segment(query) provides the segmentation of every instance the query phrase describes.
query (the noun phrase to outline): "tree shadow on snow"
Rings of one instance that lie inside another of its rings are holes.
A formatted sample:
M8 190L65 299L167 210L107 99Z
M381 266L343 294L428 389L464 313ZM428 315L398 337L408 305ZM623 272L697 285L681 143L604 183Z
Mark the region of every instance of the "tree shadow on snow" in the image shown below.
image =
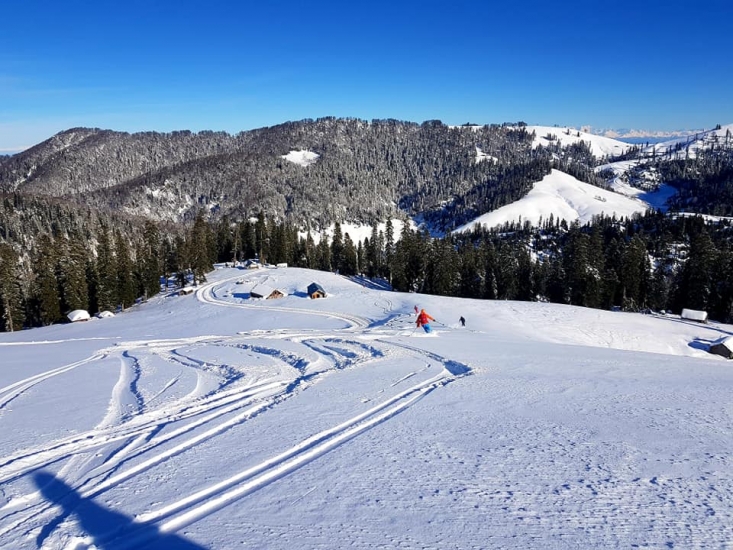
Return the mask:
M131 517L96 504L92 499L83 497L74 489L48 472L33 473L33 481L45 499L61 507L64 512L43 528L36 541L41 548L45 540L58 525L71 515L75 515L82 529L92 539L95 546L101 550L115 550L128 549L205 550L202 546L193 543L177 535L161 533L156 526L150 525L136 524Z

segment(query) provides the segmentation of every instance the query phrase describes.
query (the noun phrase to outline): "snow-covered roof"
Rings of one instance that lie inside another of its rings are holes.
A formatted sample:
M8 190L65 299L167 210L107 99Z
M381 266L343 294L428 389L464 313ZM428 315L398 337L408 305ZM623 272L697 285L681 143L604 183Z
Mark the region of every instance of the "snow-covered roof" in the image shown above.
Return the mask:
M681 318L685 319L697 321L705 321L709 318L707 312L698 310L688 309L682 309Z
M267 297L277 292L284 295L287 294L283 291L263 283L258 284L250 290L250 295L253 297Z
M72 322L83 321L90 319L90 314L85 310L77 309L79 310L74 310L67 314L67 318Z

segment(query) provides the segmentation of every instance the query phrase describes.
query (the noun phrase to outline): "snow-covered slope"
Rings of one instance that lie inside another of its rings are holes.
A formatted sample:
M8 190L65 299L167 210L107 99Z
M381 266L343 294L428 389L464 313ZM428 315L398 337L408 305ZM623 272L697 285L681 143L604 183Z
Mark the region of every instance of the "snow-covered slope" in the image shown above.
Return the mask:
M159 297L112 318L0 335L0 546L4 549L158 549L489 548L724 548L733 538L733 482L730 477L733 437L730 395L733 370L728 362L703 350L721 334L731 334L733 326L684 322L677 316L646 316L548 304L480 301L370 290L330 273L287 268L252 271L222 268L193 296ZM432 335L414 330L413 306L423 307L436 318ZM248 291L258 283L287 291L280 300L251 300ZM325 288L328 298L308 300L304 290L314 280Z
M585 141L589 145L592 152L597 158L615 156L626 152L632 145L614 139L585 132L573 128L565 127L539 126L527 126L527 131L532 132L536 134L533 144L536 148L539 145L545 146L549 145L552 141L558 141L563 147L581 141Z
M556 221L564 219L569 223L578 219L581 223L589 222L593 217L602 213L609 216L626 217L644 211L649 207L646 203L584 183L569 175L553 169L550 174L534 185L533 189L522 199L493 211L482 215L468 223L457 228L456 233L469 230L476 225L483 225L490 228L500 226L508 222L528 221L535 226L542 220L547 221L551 214Z
M729 148L733 147L733 124L728 124L717 129L702 132L692 135L674 139L650 145L643 151L646 156L657 155L655 156L665 155L675 158L683 159L688 157L693 159L701 149L709 149L716 146L725 146Z

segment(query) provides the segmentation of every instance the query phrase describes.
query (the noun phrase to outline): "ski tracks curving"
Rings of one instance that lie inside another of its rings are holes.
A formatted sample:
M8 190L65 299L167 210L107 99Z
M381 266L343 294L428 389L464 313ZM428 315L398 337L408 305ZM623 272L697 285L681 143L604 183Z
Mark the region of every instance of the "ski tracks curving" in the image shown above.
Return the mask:
M53 378L77 367L111 356L119 356L120 374L111 394L107 414L94 429L0 457L0 483L8 483L30 473L60 463L60 473L83 498L93 498L264 413L319 381L323 375L357 367L371 361L389 359L390 355L410 356L426 366L398 378L377 393L414 381L412 385L348 419L297 442L288 449L177 500L140 513L126 530L109 535L116 549L143 544L151 532L172 533L288 475L404 411L434 391L471 372L468 366L417 347L381 338L366 318L346 314L304 310L257 304L257 308L339 318L349 326L336 338L333 330L322 335L284 330L275 332L118 343L86 359L39 374L0 389L0 411L36 384L53 382ZM28 534L40 526L55 525L53 505L44 503L38 492L13 499L0 510L0 536L19 530ZM151 364L159 364L173 372L161 389L146 399L139 388ZM217 297L213 283L197 290L197 299L212 306L249 308L254 306L223 301ZM199 381L187 394L168 395L186 372L194 372ZM234 354L235 359L202 359L197 353L217 351ZM442 367L436 375L414 383L415 376L429 369L433 363ZM263 346L263 338L280 340L283 345ZM388 299L383 311L389 316L393 305ZM246 361L240 365L235 358L246 356Z

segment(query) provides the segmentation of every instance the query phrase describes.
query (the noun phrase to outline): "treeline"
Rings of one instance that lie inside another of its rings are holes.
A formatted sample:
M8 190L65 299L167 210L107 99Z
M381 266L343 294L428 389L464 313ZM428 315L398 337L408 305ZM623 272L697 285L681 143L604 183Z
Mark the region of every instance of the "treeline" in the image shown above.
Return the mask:
M278 224L261 215L257 221L234 225L225 220L218 226L215 251L219 261L258 256L264 261L338 272L346 275L361 274L388 279L395 290L483 299L543 301L606 309L618 308L626 311L700 309L708 311L712 319L733 322L733 252L730 245L731 229L729 222L709 223L701 217L667 216L656 211L630 219L600 217L588 224L558 222L551 217L538 227L511 225L491 231L478 229L470 233L433 238L424 230L416 230L405 224L397 236L390 222L382 232L373 225L370 237L356 242L337 225L330 245L324 236L316 245L310 235L303 236L287 223Z
M672 198L671 205L677 210L693 209L697 212L721 216L733 216L733 139L725 141L718 146L698 151L693 158L659 162L656 167L662 179L672 185L678 190L678 194Z
M729 222L709 223L699 217L667 216L654 211L630 220L600 217L591 224L569 224L549 218L539 227L509 225L493 230L477 229L469 233L433 238L424 230L404 225L397 235L391 221L380 231L376 223L366 239L355 240L336 223L332 236L303 233L287 221L278 222L260 213L256 219L235 223L225 216L215 223L207 223L201 210L189 230L174 235L149 221L127 232L106 223L81 223L71 215L65 229L57 222L50 231L40 234L26 255L6 242L0 244L0 314L4 331L59 322L70 310L85 309L92 312L124 308L160 291L160 276L177 275L181 286L190 280L201 283L214 264L256 258L267 264L287 263L292 266L387 279L395 290L480 299L543 301L606 309L619 308L626 311L700 309L707 311L712 319L733 322L733 252L730 245L731 229Z

